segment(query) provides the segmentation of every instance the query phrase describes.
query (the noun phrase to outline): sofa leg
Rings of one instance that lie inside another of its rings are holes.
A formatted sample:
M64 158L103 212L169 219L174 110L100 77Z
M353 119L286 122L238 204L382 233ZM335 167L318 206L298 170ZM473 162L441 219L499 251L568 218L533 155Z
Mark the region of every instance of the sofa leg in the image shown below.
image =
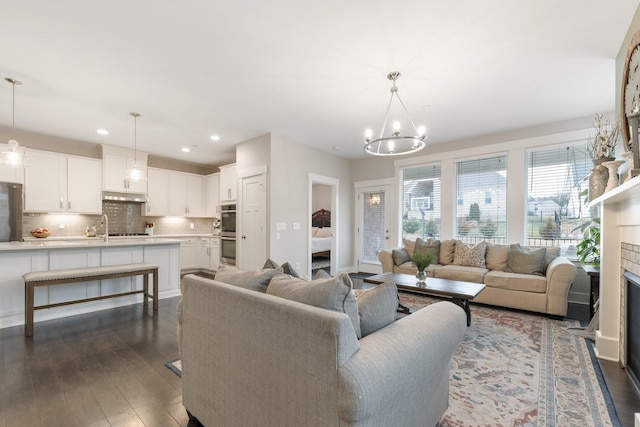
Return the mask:
M564 318L564 316L558 315L553 315L549 314L547 315L549 319L562 321Z

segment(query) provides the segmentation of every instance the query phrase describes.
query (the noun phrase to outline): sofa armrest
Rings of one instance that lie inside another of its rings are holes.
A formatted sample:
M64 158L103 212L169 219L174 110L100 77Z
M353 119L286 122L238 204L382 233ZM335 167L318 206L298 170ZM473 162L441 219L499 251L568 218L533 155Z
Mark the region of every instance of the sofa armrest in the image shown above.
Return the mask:
M360 340L360 350L338 371L340 404L340 418L347 425L397 425L397 420L404 420L404 425L435 425L447 408L450 368L452 355L462 340L466 329L466 316L461 308L449 302L439 302L424 308Z
M567 311L567 300L569 291L571 286L575 280L576 274L576 268L574 264L565 257L560 256L551 261L548 266L546 271L547 285L547 313L549 314L565 316Z
M381 263L383 273L389 272L393 273L395 264L393 258L391 249L383 249L378 252L378 257Z

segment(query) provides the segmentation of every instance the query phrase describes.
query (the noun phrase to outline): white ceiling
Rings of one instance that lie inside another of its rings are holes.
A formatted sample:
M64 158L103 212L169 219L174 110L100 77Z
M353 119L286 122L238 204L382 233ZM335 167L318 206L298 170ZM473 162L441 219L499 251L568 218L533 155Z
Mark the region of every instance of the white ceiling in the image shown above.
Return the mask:
M189 1L147 0L88 1L84 0L25 0L3 3L0 12L0 77L14 77L24 83L16 89L16 124L20 143L20 129L88 142L133 147L133 119L128 112L138 112L138 149L166 157L207 164L223 164L234 159L234 144L271 132L291 140L354 159L365 157L361 142L366 127L380 128L389 94L388 71L400 70L399 92L416 123L428 126L429 143L437 144L577 118L615 109L615 59L640 0L562 0L394 0L328 0L313 2L290 0L193 0ZM11 85L0 79L0 125L11 126ZM109 136L97 135L97 128L109 129ZM214 132L222 138L218 143L208 139ZM193 147L190 154L181 153L182 146Z

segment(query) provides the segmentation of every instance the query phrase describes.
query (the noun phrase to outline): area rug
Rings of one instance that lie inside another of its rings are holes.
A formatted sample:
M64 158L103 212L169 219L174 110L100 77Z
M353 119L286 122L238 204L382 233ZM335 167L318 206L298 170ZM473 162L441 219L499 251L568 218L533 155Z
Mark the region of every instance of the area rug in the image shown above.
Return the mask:
M449 407L438 427L527 427L540 426L621 427L608 390L604 381L590 342L563 329L578 325L578 321L564 321L552 320L544 316L471 304L472 325L466 329L465 338L453 357L451 370ZM400 292L401 303L415 311L440 300L424 296ZM181 376L181 361L177 359L166 364L176 375Z
M593 353L592 344L584 338L568 333L564 328L578 325L578 321L558 321L539 315L471 304L472 322L461 345L453 356L451 374L449 408L439 425L440 427L481 426L606 426L619 427L620 423L601 372ZM400 301L414 311L439 300L429 297L401 292Z

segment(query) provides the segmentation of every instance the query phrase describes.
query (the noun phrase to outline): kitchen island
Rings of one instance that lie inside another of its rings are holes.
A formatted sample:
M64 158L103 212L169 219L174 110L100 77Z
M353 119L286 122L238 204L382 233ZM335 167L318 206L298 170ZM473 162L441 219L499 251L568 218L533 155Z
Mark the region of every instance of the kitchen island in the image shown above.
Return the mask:
M22 242L0 243L0 329L24 324L25 298L24 282L21 275L29 272L147 262L159 265L159 298L166 298L180 295L180 239L166 238L110 238L108 243L101 239L85 239L79 238L71 240L55 240L41 239ZM36 289L35 300L37 305L53 304L62 302L136 290L142 287L142 277L127 277L121 278L40 288ZM124 297L91 302L42 310L36 313L35 322L143 302L140 295Z

